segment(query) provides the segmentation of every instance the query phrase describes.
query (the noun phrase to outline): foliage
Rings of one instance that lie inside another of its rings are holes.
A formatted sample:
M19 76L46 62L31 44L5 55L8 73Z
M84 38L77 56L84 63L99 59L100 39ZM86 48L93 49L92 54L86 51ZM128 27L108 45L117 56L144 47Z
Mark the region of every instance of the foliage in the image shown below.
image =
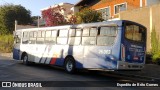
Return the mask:
M13 40L13 35L9 34L11 35L1 35L0 38L0 52L3 53L8 53L12 52L14 39Z
M14 24L16 19L18 22L18 24L25 25L31 22L31 14L30 16L31 12L30 11L25 9L24 7L20 5L7 4L5 5L0 6L0 34L3 34L12 33L14 29Z
M103 21L101 13L94 10L87 8L85 8L80 11L81 12L76 13L77 21L77 23L85 23L98 22Z
M37 26L38 22L38 17L40 20L40 16L32 16L31 19L32 23L31 21L32 25Z
M64 16L65 15L63 15L60 13L66 10L62 7L60 6L56 6L58 7L50 7L49 9L42 11L42 16L45 20L46 22L46 26L55 26L60 25L67 24L67 22Z
M68 21L70 21L67 23L72 24L76 24L77 22L77 17L75 15L71 15L71 16Z
M38 17L41 17L39 16L33 16L31 17L32 21L38 20Z
M151 33L151 46L152 46L152 49L151 52L152 52L152 55L154 55L152 56L153 62L154 62L156 63L159 62L160 59L160 41L159 41L159 35L157 35L156 31L155 31L155 28L153 29ZM157 36L158 36L158 37Z

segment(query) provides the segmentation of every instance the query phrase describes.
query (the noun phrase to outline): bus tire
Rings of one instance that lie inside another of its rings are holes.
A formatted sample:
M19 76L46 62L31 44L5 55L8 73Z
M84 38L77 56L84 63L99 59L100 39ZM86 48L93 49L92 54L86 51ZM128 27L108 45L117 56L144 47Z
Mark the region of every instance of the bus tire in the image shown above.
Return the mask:
M22 59L23 61L24 66L25 65L29 65L28 56L29 55L25 54Z
M70 74L76 73L75 72L76 68L75 67L75 61L72 57L68 57L65 59L65 63L64 67L66 72Z

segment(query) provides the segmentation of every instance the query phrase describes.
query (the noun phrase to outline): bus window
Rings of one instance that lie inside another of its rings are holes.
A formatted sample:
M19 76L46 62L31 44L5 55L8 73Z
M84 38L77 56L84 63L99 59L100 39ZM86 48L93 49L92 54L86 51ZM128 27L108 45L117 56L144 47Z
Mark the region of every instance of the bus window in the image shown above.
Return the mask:
M82 37L82 45L95 45L96 43L96 37Z
M44 44L44 38L39 38L38 36L36 43L39 44Z
M71 45L79 45L81 41L81 37L69 37L68 44Z
M97 45L105 46L109 46L113 44L115 40L115 37L110 37L104 36L101 36L97 37Z
M75 29L70 29L69 32L69 36L75 36L75 31L76 33Z
M84 28L83 31L83 36L89 36L89 28Z
M67 44L67 37L58 37L57 40L57 44L63 45Z
M56 44L57 31L53 30L54 31L46 31L46 35L45 42L47 44Z
M97 28L91 28L90 31L90 36L97 36Z
M29 35L30 38L33 38L34 35L33 32L30 32Z
M53 38L46 38L45 41L46 44L56 44L56 38L52 37Z
M28 32L23 32L23 36L22 41L23 44L28 44L29 39L28 34Z
M34 32L34 38L38 37L37 36L37 32Z
M76 29L76 36L81 36L82 34L82 30L80 29Z
M117 27L101 27L100 30L100 35L103 36L116 36L117 32Z
M21 32L16 32L15 35L14 40L15 38L15 43L18 44L21 42Z
M45 31L42 31L42 37L45 37Z
M126 25L125 33L125 37L129 40L136 41L140 42L145 41L145 37L144 39L145 35L144 37L145 33L145 32L143 28L141 28L137 25L127 24L129 25Z
M36 42L36 32L31 31L29 34L30 38L29 36L29 44L35 44Z
M51 37L51 31L46 31L46 38Z
M30 38L29 40L29 44L35 44L36 42L36 38Z
M57 37L57 31L53 30L51 36L53 37Z
M68 30L60 30L59 33L59 37L57 37L57 44L63 45L67 44L68 34Z
M67 37L68 35L68 30L60 30L59 36L62 37Z
M104 45L109 46L113 44L115 40L117 33L118 27L115 27L110 26L106 27L100 27L100 34L97 38L97 45Z
M42 37L42 31L38 31L38 33L37 37Z

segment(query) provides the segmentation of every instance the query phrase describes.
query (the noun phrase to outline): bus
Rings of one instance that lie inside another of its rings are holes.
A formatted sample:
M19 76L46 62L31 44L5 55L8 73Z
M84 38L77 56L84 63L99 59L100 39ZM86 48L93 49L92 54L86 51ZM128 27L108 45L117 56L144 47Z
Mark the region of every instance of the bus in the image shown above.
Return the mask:
M116 20L114 21L110 21L93 23L73 25L56 26L52 27L32 28L26 29L16 30L14 34L14 39L13 58L16 60L23 60L23 64L28 65L32 62L33 63L52 65L64 67L65 71L69 73L73 73L76 69L99 70L105 70L103 71L112 70L112 71L119 70L141 70L144 66L145 62L146 46L146 28L138 23L126 20Z

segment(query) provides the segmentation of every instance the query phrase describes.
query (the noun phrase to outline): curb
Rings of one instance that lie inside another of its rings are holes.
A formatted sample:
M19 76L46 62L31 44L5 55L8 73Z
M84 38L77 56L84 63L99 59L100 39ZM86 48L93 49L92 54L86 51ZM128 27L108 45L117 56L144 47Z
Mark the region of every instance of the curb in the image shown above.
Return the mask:
M13 53L0 53L0 56L11 58L12 58Z

